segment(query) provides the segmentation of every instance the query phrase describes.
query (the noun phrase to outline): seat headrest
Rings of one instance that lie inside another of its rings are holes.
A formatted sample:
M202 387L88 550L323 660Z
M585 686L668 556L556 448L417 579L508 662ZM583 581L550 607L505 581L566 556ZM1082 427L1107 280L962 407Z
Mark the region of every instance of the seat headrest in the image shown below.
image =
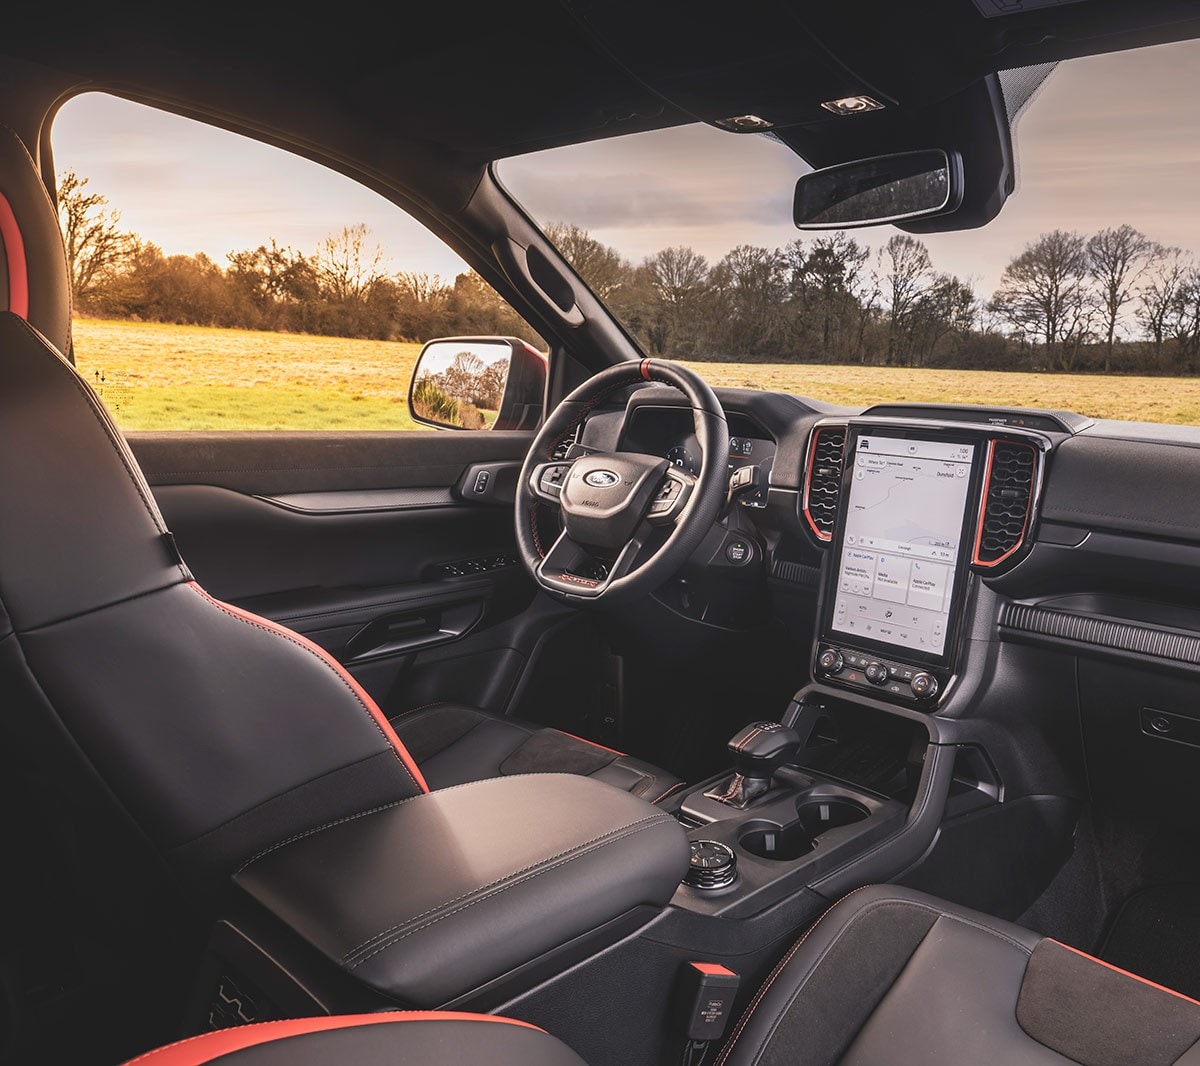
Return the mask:
M66 353L70 350L72 309L69 271L57 213L35 164L21 139L10 128L0 125L0 275L0 310L7 310L26 320L60 352Z

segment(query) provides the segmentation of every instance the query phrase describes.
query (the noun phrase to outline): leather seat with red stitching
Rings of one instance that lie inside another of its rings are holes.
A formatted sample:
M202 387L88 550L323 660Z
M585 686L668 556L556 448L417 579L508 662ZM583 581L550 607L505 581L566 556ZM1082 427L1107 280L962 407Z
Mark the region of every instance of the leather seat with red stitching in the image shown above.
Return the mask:
M794 945L752 998L714 1062L716 1066L1194 1066L1200 1063L1200 1003L1129 974L1029 930L908 890L879 885L854 892L834 907ZM536 1066L579 1065L574 1053L538 1029L451 1021L451 1016L378 1014L251 1026L204 1037L135 1060L141 1066L198 1066L201 1062L237 1066L306 1066L336 1062L340 1066L524 1062Z
M434 787L527 771L588 774L653 801L678 783L661 770L583 740L467 708L430 708L396 720L401 736L363 689L321 648L288 629L208 597L180 557L142 472L100 401L61 353L70 345L70 287L58 218L26 147L16 135L0 126L0 495L0 677L8 705L0 727L48 780L50 789L84 807L111 800L136 831L198 888L217 887L238 863L280 839L341 817L430 790L420 763L427 761Z

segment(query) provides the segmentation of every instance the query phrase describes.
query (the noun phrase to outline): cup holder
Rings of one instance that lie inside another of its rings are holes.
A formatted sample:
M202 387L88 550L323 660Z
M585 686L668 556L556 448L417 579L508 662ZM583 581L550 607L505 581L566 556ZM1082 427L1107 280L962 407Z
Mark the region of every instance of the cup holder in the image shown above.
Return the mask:
M759 821L749 823L739 835L738 842L741 848L753 855L769 860L786 861L797 859L813 850L819 837L830 830L855 823L868 817L870 812L863 806L855 801L839 797L818 799L801 799L797 805L797 819L785 826Z

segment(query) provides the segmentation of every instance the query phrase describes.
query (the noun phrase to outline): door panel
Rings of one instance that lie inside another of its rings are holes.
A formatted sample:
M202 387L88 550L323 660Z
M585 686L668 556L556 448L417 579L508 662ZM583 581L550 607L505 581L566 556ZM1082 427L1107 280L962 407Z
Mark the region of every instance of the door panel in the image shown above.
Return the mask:
M302 632L341 659L389 714L439 699L461 700L503 712L519 689L544 635L562 624L569 613L539 596L516 560L511 488L532 436L527 433L363 433L129 434L129 440L189 567L209 593Z

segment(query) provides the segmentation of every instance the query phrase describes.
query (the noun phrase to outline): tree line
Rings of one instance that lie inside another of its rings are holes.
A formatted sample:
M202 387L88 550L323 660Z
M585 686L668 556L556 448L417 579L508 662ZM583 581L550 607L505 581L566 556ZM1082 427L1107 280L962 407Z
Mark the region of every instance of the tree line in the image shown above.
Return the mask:
M556 223L547 232L577 270L652 354L705 360L818 362L886 366L1194 374L1200 371L1200 266L1190 252L1156 243L1129 224L1106 228L1091 236L1059 230L1039 235L1006 266L997 290L986 298L977 293L973 281L936 270L923 240L897 232L876 249L841 231L793 240L780 248L740 245L713 264L689 247L667 247L635 265L579 227Z
M1158 243L1128 224L1087 235L1063 230L1041 234L1008 263L995 293L981 295L972 280L936 270L924 241L898 232L876 248L840 231L790 241L780 248L740 245L714 263L686 245L665 248L635 264L579 226L553 222L546 233L583 278L651 355L700 360L799 362L920 367L1194 374L1200 372L1200 267L1191 252ZM387 270L383 252L360 223L330 234L310 254L270 242L230 253L223 265L201 254L165 256L157 246L121 229L119 213L70 170L59 181L59 206L76 304L85 313L142 320L416 341L447 335L508 334L539 342L533 330L472 270L447 283L435 274Z
M59 210L76 308L86 314L113 318L391 340L424 340L441 335L501 334L521 336L536 342L537 336L474 270L458 275L452 284L426 272L389 272L383 252L363 224L347 226L327 236L310 254L280 245L273 239L254 248L230 252L224 266L204 254L166 256L158 246L122 228L119 213L108 206L107 198L88 189L88 179L68 170L59 178Z

